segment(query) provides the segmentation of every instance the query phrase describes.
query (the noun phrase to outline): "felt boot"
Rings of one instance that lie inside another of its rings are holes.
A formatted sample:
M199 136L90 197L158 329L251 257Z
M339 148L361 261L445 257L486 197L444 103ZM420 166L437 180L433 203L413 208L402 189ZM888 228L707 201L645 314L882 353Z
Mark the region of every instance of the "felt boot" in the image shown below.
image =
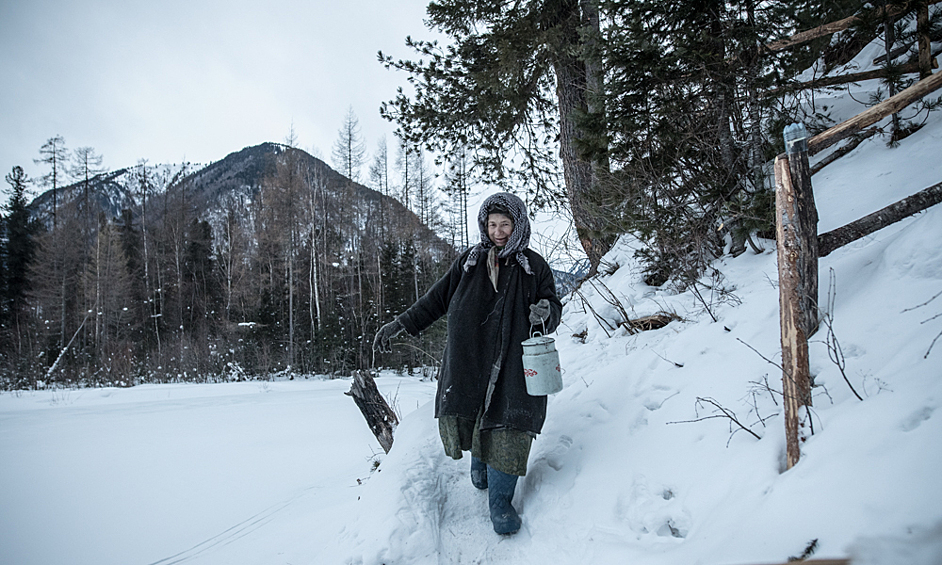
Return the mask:
M485 463L472 455L471 460L471 466L470 475L472 484L478 489L484 490L488 488L487 467Z
M517 512L511 504L518 476L504 473L487 465L487 477L490 515L495 532L502 535L513 534L521 528L521 520Z

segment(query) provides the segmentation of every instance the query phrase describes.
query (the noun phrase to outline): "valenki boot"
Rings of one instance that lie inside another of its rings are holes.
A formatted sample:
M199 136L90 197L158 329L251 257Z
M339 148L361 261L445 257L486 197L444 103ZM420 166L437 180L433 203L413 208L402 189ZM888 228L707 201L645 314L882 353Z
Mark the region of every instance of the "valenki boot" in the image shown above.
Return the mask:
M518 476L504 473L487 465L487 480L490 515L495 532L502 535L513 534L519 530L522 522L517 512L511 504Z
M487 467L485 463L472 455L471 460L471 466L470 475L472 484L478 489L483 490L487 489L488 487Z

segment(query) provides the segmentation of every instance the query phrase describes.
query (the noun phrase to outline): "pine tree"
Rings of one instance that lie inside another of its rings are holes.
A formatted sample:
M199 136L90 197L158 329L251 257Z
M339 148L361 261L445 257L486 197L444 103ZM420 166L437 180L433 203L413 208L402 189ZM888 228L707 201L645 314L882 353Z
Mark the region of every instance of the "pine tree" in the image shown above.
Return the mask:
M5 179L11 186L11 192L8 202L4 208L5 214L2 219L3 248L0 257L0 267L3 275L2 286L0 290L2 326L10 330L12 350L20 351L25 338L28 298L30 287L29 271L36 254L36 243L34 238L41 228L40 224L31 218L27 205L26 191L30 181L21 167L15 166Z
M605 158L588 159L579 147L590 133L576 122L578 116L599 110L594 104L590 109L589 91L599 82L598 67L586 59L587 39L596 34L599 21L596 0L569 0L508 2L465 0L443 0L429 3L427 25L446 35L451 43L443 48L436 42L405 40L421 57L420 61L396 60L379 53L385 67L405 71L417 93L412 98L400 89L398 97L381 105L381 115L398 124L397 134L409 145L422 145L445 156L467 147L473 168L486 180L510 190L525 190L538 206L558 200L559 160L577 232L594 270L614 239L605 232L591 205L606 167Z
M611 22L602 29L597 48L588 56L603 67L605 79L599 93L602 112L583 116L581 126L592 133L581 147L588 154L608 159L612 175L605 180L601 198L595 204L606 211L611 231L637 233L648 245L640 253L647 263L649 284L661 284L670 279L685 285L697 279L709 260L723 253L723 233L731 233L734 253L743 247L750 233L768 230L772 220L765 162L775 154L781 135L767 132L779 113L778 101L766 92L783 81L782 70L796 68L787 61L805 54L768 54L761 45L793 31L797 19L784 16L779 5L713 0L607 0L601 3L603 20ZM789 8L804 15L803 8L796 3Z
M472 180L470 175L467 154L464 148L460 148L448 161L446 179L443 190L451 199L449 210L452 216L452 231L454 235L452 245L460 250L467 248L470 244L470 236L468 226L468 198Z

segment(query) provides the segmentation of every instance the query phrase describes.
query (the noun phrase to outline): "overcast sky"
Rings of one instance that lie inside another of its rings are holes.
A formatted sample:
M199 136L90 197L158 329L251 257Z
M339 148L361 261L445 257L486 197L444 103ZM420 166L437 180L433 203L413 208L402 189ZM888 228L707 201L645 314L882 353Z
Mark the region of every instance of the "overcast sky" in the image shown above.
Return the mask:
M88 145L102 155L108 170L131 166L143 158L152 163L210 163L240 149L267 141L284 142L293 124L299 146L330 162L331 149L348 108L357 114L370 155L384 133L391 150L395 144L392 125L379 118L379 104L394 97L398 86L406 83L404 74L386 69L377 62L377 50L400 57L411 56L404 44L405 37L432 38L422 22L428 0L284 0L276 3L242 0L87 0L0 0L0 171L6 176L14 165L21 165L32 179L46 173L45 166L33 164L41 145L56 134L64 137L68 150ZM3 203L10 186L2 182Z

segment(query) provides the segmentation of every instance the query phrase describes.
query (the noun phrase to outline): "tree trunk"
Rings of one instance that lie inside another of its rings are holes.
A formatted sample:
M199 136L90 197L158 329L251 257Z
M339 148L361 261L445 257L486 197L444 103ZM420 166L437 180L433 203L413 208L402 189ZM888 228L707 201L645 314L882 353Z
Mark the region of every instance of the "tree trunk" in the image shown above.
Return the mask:
M572 38L570 43L560 47L554 65L557 85L556 89L560 116L560 157L562 162L565 182L577 234L590 262L590 276L596 272L602 257L611 248L613 237L604 233L598 212L593 209L592 196L599 180L597 166L581 157L575 144L583 135L576 123L577 114L588 110L587 92L588 70L585 62L572 52L580 33L581 18L578 13L565 13L567 9L578 12L579 4L569 3L561 9L560 19L565 29L561 30L562 35Z
M931 43L929 35L930 30L929 25L929 4L928 0L919 0L917 10L918 54L919 52L918 62L920 75L920 79L924 79L928 77L932 74L931 55Z
M351 389L344 394L352 397L366 420L371 430L387 454L390 450L394 439L393 434L399 422L398 418L378 390L374 381L367 371L354 371Z
M886 66L887 70L893 69L892 58L893 45L895 42L895 34L894 19L887 15L887 5L886 0L884 0L884 44L886 60ZM895 141L898 137L900 129L900 121L898 113L892 113L892 126L891 139ZM897 94L897 85L895 81L891 79L886 81L890 98Z

